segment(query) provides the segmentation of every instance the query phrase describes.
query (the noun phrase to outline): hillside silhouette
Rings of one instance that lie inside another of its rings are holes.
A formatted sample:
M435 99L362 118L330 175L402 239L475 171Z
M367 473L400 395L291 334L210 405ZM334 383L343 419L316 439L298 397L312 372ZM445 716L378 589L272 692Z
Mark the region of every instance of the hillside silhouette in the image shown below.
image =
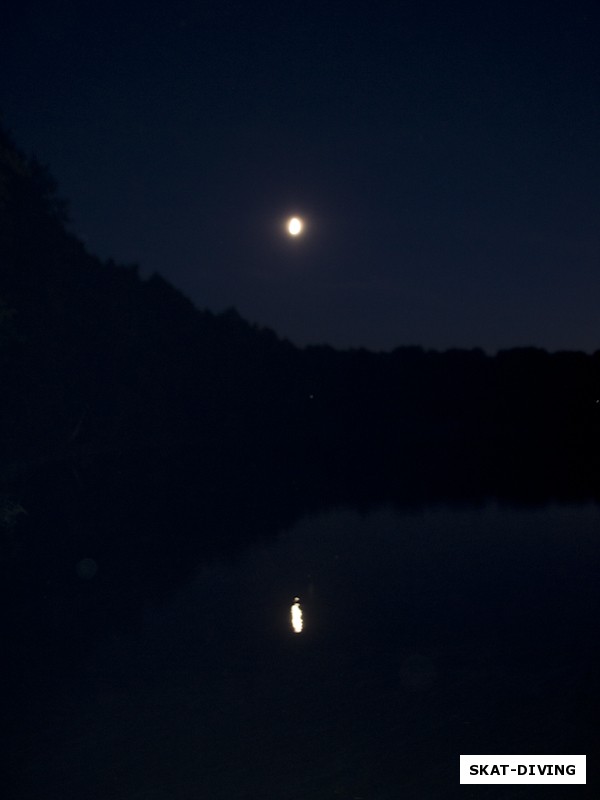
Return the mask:
M98 260L69 229L64 206L46 169L21 153L4 130L0 134L0 355L4 379L0 403L1 471L7 480L49 464L94 465L116 459L134 472L152 464L167 472L175 462L213 476L226 474L228 486L257 475L288 474L323 493L358 491L393 494L407 487L449 486L494 491L512 485L587 494L596 490L600 436L600 353L552 352L524 347L490 356L478 349L440 352L405 346L384 354L361 350L339 351L325 345L299 348L269 330L246 323L234 309L218 314L199 309L159 274L143 280L135 267Z
M69 229L64 206L46 169L18 151L6 133L0 133L0 498L0 570L6 635L12 646L7 670L22 690L14 696L14 710L30 700L30 685L45 686L47 662L59 672L101 635L139 624L147 604L185 584L203 560L233 558L252 543L270 541L303 515L340 504L366 509L385 502L416 509L432 503L481 502L491 496L525 503L598 497L600 426L600 353L550 353L533 348L504 351L493 357L478 349L441 352L402 346L391 352L339 351L325 345L301 349L265 329L246 323L234 309L218 314L200 310L159 274L142 280L136 268L94 258Z

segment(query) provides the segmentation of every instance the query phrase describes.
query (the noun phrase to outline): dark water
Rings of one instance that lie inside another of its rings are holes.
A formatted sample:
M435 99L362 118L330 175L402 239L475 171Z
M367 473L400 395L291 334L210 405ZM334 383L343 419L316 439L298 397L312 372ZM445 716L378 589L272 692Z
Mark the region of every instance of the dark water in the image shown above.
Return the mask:
M345 508L307 517L276 536L238 552L200 565L183 587L144 603L142 612L95 632L81 649L67 641L68 658L54 652L48 665L23 678L25 690L13 715L16 727L12 756L13 797L174 800L270 798L281 800L367 800L470 797L525 798L530 787L458 786L459 753L586 753L590 778L600 750L597 626L600 509L594 504L520 509L490 505L405 512L385 506L364 514ZM78 578L91 593L108 580L102 561L79 563ZM591 789L567 787L537 789L536 797L571 797ZM290 605L299 596L305 629L295 634L290 625Z

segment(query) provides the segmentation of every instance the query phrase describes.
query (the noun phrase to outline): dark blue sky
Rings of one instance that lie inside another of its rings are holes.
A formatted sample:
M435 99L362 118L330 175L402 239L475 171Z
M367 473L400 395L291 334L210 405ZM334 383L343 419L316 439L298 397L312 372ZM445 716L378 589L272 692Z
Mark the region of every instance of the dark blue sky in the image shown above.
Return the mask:
M269 326L299 344L315 342L386 349L406 343L439 348L480 346L491 352L515 345L591 350L600 349L600 7L596 0L565 2L293 2L108 2L88 4L55 1L15 5L4 27L0 69L3 76L0 112L21 147L49 165L71 207L72 228L97 255L141 264L142 274L159 271L201 306L217 311L234 304L248 320ZM281 225L289 211L306 215L307 235L295 241L285 237Z

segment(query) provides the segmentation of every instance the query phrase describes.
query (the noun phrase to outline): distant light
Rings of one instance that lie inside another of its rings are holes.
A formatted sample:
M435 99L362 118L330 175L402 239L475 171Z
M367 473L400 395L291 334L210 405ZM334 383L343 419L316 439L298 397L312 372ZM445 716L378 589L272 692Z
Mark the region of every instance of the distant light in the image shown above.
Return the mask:
M292 627L295 633L300 633L303 628L303 616L298 597L295 597L293 605L291 607L291 621Z
M303 224L302 220L297 217L293 217L288 220L287 229L290 235L295 236L299 235L303 229Z

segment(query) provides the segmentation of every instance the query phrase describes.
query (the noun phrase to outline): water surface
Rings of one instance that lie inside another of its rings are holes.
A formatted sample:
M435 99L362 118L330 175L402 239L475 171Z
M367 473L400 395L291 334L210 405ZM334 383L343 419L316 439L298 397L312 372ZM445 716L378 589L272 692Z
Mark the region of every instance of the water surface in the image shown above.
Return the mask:
M30 732L20 753L18 796L25 798L182 798L308 800L464 797L457 778L460 753L588 753L588 764L598 746L596 655L600 514L595 504L515 509L492 503L478 507L401 510L387 505L365 514L344 507L304 518L276 538L259 542L232 556L202 564L181 590L147 605L141 620L119 632L118 626L97 639L66 675L54 679L47 704L29 719ZM522 797L522 787L478 787L478 797ZM303 628L297 633L291 625L291 607L296 601L302 610ZM102 580L102 565L88 582Z

